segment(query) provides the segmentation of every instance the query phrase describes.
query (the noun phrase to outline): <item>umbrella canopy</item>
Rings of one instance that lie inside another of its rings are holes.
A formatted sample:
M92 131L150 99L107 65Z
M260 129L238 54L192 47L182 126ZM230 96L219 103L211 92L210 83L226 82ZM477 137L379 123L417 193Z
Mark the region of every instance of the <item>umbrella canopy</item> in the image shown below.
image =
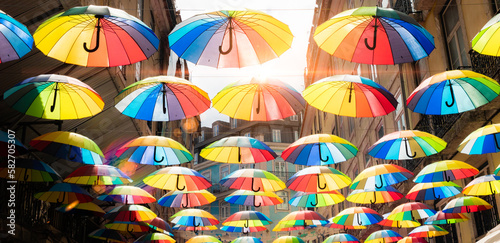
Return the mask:
M241 237L237 238L234 240L229 243L262 243L262 242L259 238L246 236L247 237Z
M28 149L16 138L15 133L13 130L8 130L8 132L7 132L0 130L0 156L4 157L8 157L8 155L12 155L17 156L28 153ZM10 144L14 145L13 149ZM11 147L8 146L10 145Z
M277 154L264 143L254 138L241 136L235 136L231 137L226 137L216 141L207 146L200 151L200 156L208 160L225 163L251 164L255 163L266 162L277 158Z
M172 229L169 223L161 218L159 217L155 217L157 218L151 219L153 220L143 221L148 224L149 227L161 233L163 233L173 236L172 231Z
M94 203L90 202L84 203L79 203L75 205L72 205L74 202L71 204L63 205L59 207L56 208L57 211L65 213L76 214L86 216L92 215L93 216L102 217L104 216L106 212L100 207Z
M469 220L469 218L465 215L461 213L443 213L441 210L434 215L430 217L425 220L424 224L428 225L443 224L451 224L463 222Z
M419 237L414 237L408 236L406 237L405 237L398 241L397 243L428 243L428 241L423 238Z
M56 157L75 162L90 164L102 165L102 159L104 156L101 150L95 142L87 137L84 136L77 133L62 131L57 131L44 134L31 140L30 144L33 148Z
M94 238L106 241L107 242L127 242L127 240L123 235L118 232L114 230L108 229L97 229L89 234L88 236Z
M410 95L407 100L407 107L413 111L418 113L432 115L444 115L461 113L467 111L473 110L490 102L500 94L500 86L497 81L484 75L472 71L464 70L453 70L436 74L423 81Z
M131 233L145 232L149 232L150 228L147 223L146 223L142 221L114 221L104 225L107 229L119 231Z
M435 162L428 165L423 168L417 175L414 179L414 182L420 183L437 182L450 181L454 180L458 180L470 177L477 175L480 172L476 168L464 162L456 160L445 160L443 161Z
M279 223L274 227L272 231L278 232L291 231L309 229L315 228L318 226L316 225L305 225L307 226L301 225L294 225L294 222L288 222L286 223Z
M380 65L391 65L416 61L429 55L435 49L434 40L431 34L426 30L413 18L401 12L389 8L371 7L361 7L341 12L317 27L314 34L314 39L320 48L332 55L351 62Z
M289 178L286 184L287 188L295 191L310 192L329 192L334 190L341 189L347 186L351 183L351 179L346 175L340 171L330 167L322 166L311 166L313 167L308 167L299 171Z
M343 225L330 222L323 227L326 227L336 229L343 229L345 231L351 229L364 229L368 228L366 226L358 225L352 226L354 225Z
M384 226L386 226L398 228L411 228L421 226L421 224L417 221L405 220L401 221L391 220L386 218L391 214L389 213L387 213L383 215L383 220L377 223L378 224Z
M345 161L356 156L358 148L348 141L335 135L327 134L313 134L299 139L290 145L282 152L281 156L285 161L300 165L315 166L333 164Z
M325 225L329 222L322 215L314 211L306 210L302 211L295 211L290 213L281 219L272 231L282 231L281 228L289 230L297 230L324 225Z
M150 77L134 83L122 90L115 98L115 108L123 114L136 119L151 121L168 121L179 120L196 116L207 110L210 106L210 101L207 93L196 86L189 81L184 79L171 76L158 76L154 77Z
M206 226L210 226L219 224L219 222L213 215L206 211L199 209L183 209L170 217L171 223L178 224L184 226L191 226L195 227Z
M430 238L445 235L450 233L441 227L436 225L423 225L412 230L408 235L408 236L415 237Z
M151 233L143 235L134 241L134 243L174 243L177 241L173 239L173 238L166 234L160 233Z
M22 24L4 12L0 10L0 34L2 37L0 40L0 63L4 63L8 61L19 59L31 51L33 44L33 38L30 33L26 26Z
M75 7L54 16L42 23L37 29L33 35L37 48L46 55L63 62L82 66L95 67L111 67L131 64L145 60L156 52L159 46L159 40L151 29L139 19L122 10L104 6L91 6Z
M48 165L40 161L28 159L16 158L15 163L14 176L12 179L12 173L9 173L9 168L7 160L0 162L0 178L3 178L11 180L30 182L51 182L61 180L61 176Z
M336 204L341 202L345 200L345 197L340 193L334 190L335 191L311 193L298 192L290 199L288 203L293 206L298 207L322 207Z
M413 173L402 167L397 165L391 164L382 164L369 167L360 172L353 181L350 187L352 189L373 189L374 187L377 189L381 189L384 187L402 182L408 179L414 175Z
M206 189L212 186L212 185L206 178L196 171L188 168L182 167L177 167L168 167L160 169L154 172L147 176L143 179L144 183L153 187L158 188L165 190L177 190L196 191Z
M301 238L294 236L282 236L274 240L273 241L272 243L306 243Z
M447 144L445 141L438 137L428 133L415 130L405 130L403 131L397 131L386 135L381 138L368 149L368 154L374 157L389 160L402 160L413 159L428 156L434 154L436 154L444 149Z
M64 182L76 184L89 185L108 185L127 184L133 181L127 175L117 168L112 166L106 165L86 165L77 169L67 176L64 180Z
M498 193L500 193L500 176L490 175L485 175L476 178L467 184L464 188L462 192L463 194L471 196L479 196L490 195Z
M386 115L395 110L398 102L390 92L382 86L369 79L363 77L352 75L336 75L319 80L308 86L303 92L303 96L307 103L316 108L322 111L342 116L357 117L374 117Z
M335 216L329 219L329 221L338 224L342 225L357 226L364 226L368 225L375 224L383 220L383 218L380 214L373 210L369 208L363 207L352 207L345 209L339 213Z
M467 136L461 143L458 148L461 153L470 154L480 154L495 153L500 152L500 143L498 142L500 135L500 124L490 124L492 125L487 125L476 130Z
M167 207L180 207L184 208L200 206L212 203L216 200L216 197L211 193L206 190L201 190L199 191L171 191L166 194L159 199L158 202L159 205Z
M380 230L374 232L367 237L364 242L367 243L377 243L396 242L401 239L403 238L400 234L392 230Z
M291 47L293 36L288 26L271 16L262 12L253 10L237 11L225 10L207 13L198 14L176 25L168 37L170 48L181 58L196 64L220 68L238 68L260 64L278 57Z
M52 203L56 203L69 204L77 201L80 203L84 203L93 201L93 197L86 191L80 187L76 185L65 183L57 183L52 186L47 192L40 192L35 194L34 197L40 200Z
M411 202L405 203L400 205L393 209L391 213L387 217L387 219L399 221L405 221L409 220L414 221L421 219L427 218L436 214L436 211L432 209L427 205L423 203L417 202Z
M79 119L93 116L101 112L104 106L104 102L99 94L88 85L77 79L68 76L52 74L42 74L25 80L5 92L3 97L6 103L14 109L31 116L47 119L58 120Z
M492 18L484 25L480 31L472 40L472 49L484 55L495 56L500 56L500 46L497 40L499 38L497 29L498 30L500 26L499 22L500 20L500 14L497 14Z
M446 213L466 213L477 212L492 209L490 208L494 207L484 200L478 197L466 196L462 197L456 198L448 202L441 212Z
M221 243L221 241L217 238L213 236L209 235L199 235L194 237L193 237L186 241L186 243Z
M340 233L342 234L337 234L331 235L324 240L323 243L359 243L360 241L355 237L349 234L345 233Z
M130 141L117 150L115 154L118 159L126 158L130 162L141 164L156 165L177 165L191 161L193 158L190 152L181 144L173 139L161 136L143 136Z
M418 201L433 200L437 200L445 198L452 197L461 193L462 189L460 186L452 182L447 182L445 181L442 182L418 183L412 187L405 197L412 200Z
M269 172L263 170L255 169L241 169L236 171L235 171L223 178L220 182L221 185L234 189L247 190L251 190L255 192L262 191L266 192L269 191L277 191L285 189L285 183L273 174Z
M236 190L224 199L227 202L234 204L252 206L257 207L264 206L268 206L275 205L283 203L283 199L282 199L273 192L268 192L258 191L258 192L243 190Z
M149 209L143 206L139 205L125 205L116 207L109 211L103 217L112 221L118 221L127 222L146 221L151 220L157 217L155 213Z
M157 200L153 196L143 189L139 187L133 186L117 186L105 195L102 195L97 198L98 200L107 201L112 201L120 203L129 204L145 204L154 202Z
M195 231L195 232L208 230L209 231L217 230L217 227L212 225L206 226L200 226L196 227L190 226L179 225L177 224L172 227L173 230L190 231Z
M272 223L271 219L262 213L261 212L253 211L241 211L236 213L235 213L228 217L222 224L224 226L241 227L245 228L256 227L260 227L268 225ZM245 229L244 228L242 232L250 232Z
M222 226L220 229L220 230L228 232L233 232L246 234L254 232L259 232L269 230L264 226L245 227L227 226Z
M381 188L370 188L353 190L346 199L351 202L361 204L369 204L384 203L396 201L403 198L403 194L396 189L390 186L386 186Z
M274 78L263 78L249 77L230 84L225 87L212 99L213 107L221 113L236 119L251 121L267 121L283 119L290 116L298 114L305 107L305 102L301 95L291 86Z

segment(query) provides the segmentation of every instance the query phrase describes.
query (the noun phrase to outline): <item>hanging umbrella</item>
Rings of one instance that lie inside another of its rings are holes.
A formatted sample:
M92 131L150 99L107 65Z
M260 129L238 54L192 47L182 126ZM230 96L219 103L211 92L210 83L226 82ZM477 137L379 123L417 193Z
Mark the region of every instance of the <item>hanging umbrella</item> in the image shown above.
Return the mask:
M500 26L499 22L500 18L500 14L497 14L487 22L472 40L472 49L477 52L484 55L495 56L500 56L500 46L498 42L498 30Z
M184 208L200 206L212 203L216 200L216 197L211 193L205 190L198 191L171 191L163 196L158 200L158 204L165 207L180 207Z
M490 102L500 94L500 86L497 81L484 75L472 71L464 70L453 70L436 74L423 81L410 95L407 100L407 107L413 111L418 113L432 115L444 115L461 113L467 111L473 110Z
M86 191L80 187L76 185L65 183L57 183L52 186L47 192L40 192L35 194L34 197L40 200L52 203L56 203L69 204L78 201L78 203L84 203L93 201L93 197Z
M94 203L90 202L84 203L79 203L75 205L72 205L74 202L71 204L63 205L59 207L56 208L57 211L65 213L75 214L87 216L90 215L99 217L103 217L106 212L100 207Z
M500 193L500 176L490 175L485 175L476 178L470 182L464 188L462 192L463 194L471 196L479 196L490 195L498 193Z
M211 226L219 224L219 222L213 215L206 211L199 209L183 209L170 217L171 223L178 224L184 226L198 227L202 226Z
M290 145L282 152L281 157L286 161L294 164L312 166L333 164L345 161L356 156L358 151L357 147L345 139L329 134L315 134L301 138Z
M403 194L396 189L390 186L384 186L386 187L378 188L374 187L374 188L359 189L352 191L346 199L351 202L361 204L367 204L386 203L396 201L403 198Z
M274 242L271 243L306 243L301 238L294 236L282 236L272 241Z
M351 207L346 209L345 209L339 213L335 216L329 219L329 221L338 224L342 225L357 226L364 226L368 225L375 224L383 220L382 216L378 213L370 208L362 207Z
M436 225L423 225L412 230L408 235L408 236L415 237L429 238L433 237L442 236L447 234L450 233L441 227Z
M345 233L340 233L342 234L337 234L331 235L324 240L323 243L359 243L360 241L355 237L349 234Z
M159 136L143 136L138 138L131 140L116 151L116 159L127 159L127 161L140 164L157 165L177 165L191 161L193 158L190 152L180 143L170 138Z
M122 10L104 6L90 6L75 7L54 16L42 23L37 29L33 35L37 48L45 55L66 63L90 67L111 67L131 64L145 60L155 53L159 46L159 40L151 29L140 20Z
M33 44L33 38L30 33L26 26L22 24L4 12L0 10L0 34L2 37L0 41L0 63L4 63L8 61L19 59L31 51Z
M194 237L193 237L186 241L185 243L221 243L221 241L217 238L213 236L209 235L199 235Z
M12 169L8 165L7 160L0 162L0 178L3 178L11 180L30 182L51 182L61 180L61 176L48 165L40 161L28 159L16 158L15 163L14 175L8 171ZM13 178L10 176L14 176Z
M415 221L421 219L427 218L436 214L436 211L432 209L427 205L419 202L411 202L405 203L400 205L393 209L391 213L387 217L387 219L399 221L404 221L408 220Z
M150 228L147 223L146 223L142 221L113 221L113 222L105 224L105 226L107 229L125 232L132 233L149 232Z
M435 182L440 182L447 181L458 180L474 176L480 172L476 168L464 162L456 160L442 160L444 161L435 162L428 165L423 168L414 179L414 182L420 183Z
M94 238L106 241L107 242L122 242L126 243L127 241L127 239L122 235L116 231L115 230L105 229L97 229L89 234L88 236Z
M273 192L268 192L258 191L258 192L243 190L236 190L224 199L227 202L234 204L250 206L258 207L262 206L266 206L277 205L283 203L283 199L282 199Z
M461 143L458 148L459 152L472 155L473 154L478 154L495 153L500 152L500 143L498 142L500 135L500 124L492 124L480 128L476 130L467 136Z
M14 109L18 111L34 117L57 120L79 119L93 116L101 112L104 106L104 102L99 94L88 85L74 78L62 75L50 74L44 74L26 79L12 88L6 91L3 96L5 102Z
M398 241L397 243L427 243L429 242L424 239L425 238L417 237L412 237L409 236L405 237Z
M64 180L64 182L76 184L89 185L111 185L124 184L132 182L132 181L127 175L117 168L112 166L106 165L86 165L77 169L67 176Z
M430 217L425 220L424 224L428 225L445 224L451 224L463 222L469 220L469 218L465 215L461 213L443 213L441 210L434 215Z
M304 228L304 225L293 225L293 223L289 222L287 224L283 223L279 223L274 227L272 231L279 232L287 232L291 231L308 229L312 229L317 227L317 225L306 225Z
M298 114L305 106L305 102L301 95L291 86L279 80L271 78L263 78L249 77L230 84L225 87L212 99L213 107L221 113L236 119L251 121L267 121L283 119L290 116Z
M456 198L448 202L441 212L446 213L466 213L477 212L491 209L494 207L484 200L478 197L466 196L462 197Z
M262 213L257 211L241 211L233 214L228 217L221 225L225 226L244 227L245 228L251 227L264 226L268 225L272 223L272 220L268 217Z
M190 231L198 232L199 231L206 231L206 230L210 231L217 230L217 227L212 225L206 226L200 226L196 227L190 226L179 225L177 224L172 227L173 230Z
M303 92L303 96L308 104L322 111L342 116L357 117L374 117L386 115L395 110L398 102L390 92L382 86L369 79L354 75L336 75L319 80L308 86Z
M131 222L142 221L142 222L146 221L151 220L157 217L155 213L149 209L143 206L139 205L125 205L116 207L109 211L103 217L112 221L120 221L124 222L128 221ZM149 228L148 225L145 226Z
M120 203L129 204L145 204L154 202L157 200L153 196L143 189L139 187L133 186L117 186L105 195L102 195L97 198L98 200L107 201L112 201Z
M90 164L102 165L102 159L104 156L97 144L92 140L84 136L77 133L62 131L57 131L44 134L31 140L30 144L33 148L56 157L75 162Z
M381 138L368 149L368 154L374 157L389 160L402 160L413 159L427 156L438 153L446 147L447 143L440 138L428 133L415 130L405 130L403 131L397 131L386 135Z
M229 243L262 243L262 242L259 238L246 236L247 237L241 237L237 238L234 240Z
M384 187L402 182L408 179L414 175L413 173L402 167L397 165L391 164L382 164L369 167L360 172L353 181L350 187L352 189L374 189L372 188L381 189Z
M272 231L280 231L280 228L289 228L286 230L298 230L308 228L309 226L313 227L325 225L329 222L322 215L314 211L305 210L303 211L295 211L290 213L281 219Z
M149 227L161 233L167 234L171 236L175 236L172 233L172 229L169 223L161 218L159 217L157 217L151 220L145 221L144 221Z
M278 155L264 143L256 139L250 137L236 136L231 137L226 137L216 141L207 146L200 151L200 156L208 160L224 163L252 164L256 163L265 162L276 159Z
M158 76L154 77L150 77L134 83L122 90L115 98L115 108L123 114L136 119L151 121L170 121L183 119L196 116L207 110L210 106L210 101L207 93L191 83L190 81L184 79L171 76Z
M220 229L220 230L228 232L242 233L245 234L256 232L259 232L269 230L264 226L245 227L227 226L222 226Z
M343 225L330 222L329 223L324 226L324 227L336 229L343 229L345 231L351 229L364 229L368 228L366 226L358 225L353 226L351 225Z
M435 49L433 36L426 30L413 18L401 12L389 8L371 7L361 7L341 12L317 27L314 34L314 39L320 48L332 55L351 62L380 65L391 65L416 61L429 55Z
M377 243L396 242L404 237L401 236L401 235L396 232L392 230L380 230L372 233L366 238L364 242L367 243Z
M452 197L461 193L462 189L460 186L452 182L447 182L445 181L442 182L418 183L412 187L405 197L412 200L418 201L433 200L437 200L445 198Z
M287 188L295 191L310 192L320 192L331 191L341 189L347 186L351 183L351 179L343 173L333 168L324 166L312 166L299 171L289 178L286 184Z
M15 133L12 129L7 132L0 130L0 156L4 157L8 157L8 155L15 156L17 156L28 153L28 149L16 138ZM9 145L12 144L14 145Z
M156 171L147 176L143 179L144 183L153 187L158 188L165 190L177 190L196 191L206 189L213 185L203 176L198 172L194 170L188 168L182 167L177 167L167 167Z
M220 68L238 68L260 64L278 57L291 47L293 36L288 26L271 16L259 11L250 10L240 11L234 11L225 10L221 11L199 14L177 24L168 37L170 48L181 58L196 64Z
M288 203L293 206L298 207L322 207L336 204L341 202L345 200L345 197L340 193L334 190L333 191L312 193L298 192L290 199Z
M405 220L401 221L391 220L386 218L391 214L389 213L387 213L383 215L383 220L377 223L378 224L384 226L386 226L398 228L411 228L421 226L421 224L417 221Z
M241 169L231 173L222 179L220 182L221 185L228 187L232 189L247 190L251 190L255 192L262 191L266 192L269 191L277 191L285 189L285 183L281 181L278 177L271 173L263 170L255 169Z
M135 240L134 243L175 243L176 241L171 237L165 234L159 233L150 233L142 236Z

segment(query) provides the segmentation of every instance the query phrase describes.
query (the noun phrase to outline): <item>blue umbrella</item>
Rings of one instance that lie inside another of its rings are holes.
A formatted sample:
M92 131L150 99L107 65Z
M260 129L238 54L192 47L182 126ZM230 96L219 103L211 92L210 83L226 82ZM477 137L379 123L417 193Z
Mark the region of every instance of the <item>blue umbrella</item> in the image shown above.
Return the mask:
M18 59L30 52L32 48L33 44L33 38L30 33L28 29L23 25L4 12L0 10L0 63Z

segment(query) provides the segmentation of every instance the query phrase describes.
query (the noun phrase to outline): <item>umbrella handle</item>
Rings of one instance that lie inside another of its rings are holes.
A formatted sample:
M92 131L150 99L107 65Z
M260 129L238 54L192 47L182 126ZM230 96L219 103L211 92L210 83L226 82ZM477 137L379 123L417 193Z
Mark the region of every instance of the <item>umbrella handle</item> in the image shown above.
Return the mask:
M187 208L189 204L189 194L186 193L186 205L182 204L182 200L181 203L181 207L183 208Z
M258 101L256 109L256 113L259 114L260 112L260 93L261 93L259 89L258 96L257 97Z
M163 84L163 90L161 90L162 94L162 98L163 110L162 109L164 115L165 113L166 115L167 110L166 97L166 93L167 89L166 91L167 87L166 84Z
M320 186L320 182L319 175L318 173L317 180L318 188L322 190L326 188L327 186L325 181L325 183L323 187Z
M446 174L446 171L443 171L443 179L446 179L447 182L450 182L451 178L451 177Z
M77 156L76 154L71 155L73 154L71 153L72 151L73 146L71 145L69 146L68 155L68 159L71 160L75 160Z
M452 100L450 105L447 100L445 103L447 107L451 107L453 106L455 102L454 93L453 89L451 85L451 81L449 80L448 79L449 83L450 91Z
M261 188L260 186L256 191L254 188L254 179L252 176L252 191L257 192L259 192Z
M466 206L466 212L468 213L472 212L471 211L469 206Z
M383 186L384 185L382 175L380 174L379 176L381 184L382 185L378 186L377 183L375 183L375 186L377 189L381 189Z
M406 154L409 158L413 158L416 157L416 153L417 155L416 151L412 154L414 155L410 155L409 152L408 145L409 143L407 138L405 138L405 146Z
M398 222L400 221L396 221L397 223L397 228L400 229L402 228L402 225Z
M138 219L136 217L132 217L132 213L129 213L129 221L134 222Z
M256 196L254 195L253 203L254 207L260 207L262 204L262 202L259 203L259 205L256 205L255 201L256 203Z
M57 96L57 91L59 90L58 87L58 83L57 81L55 86L54 93L54 97L52 106L50 107L50 111L53 112L55 108Z
M193 216L193 225L195 228L196 230L196 227L200 227L201 225L201 223L196 224L196 219L195 221L196 217Z
M100 20L105 16L99 15L95 15L96 19L97 17L97 22L96 26L97 30L96 43L95 47L92 49L88 49L87 47L87 43L85 42L83 43L83 47L85 51L90 52L88 53L94 52L99 48L100 36L100 29L101 31Z
M441 199L440 196L441 195L437 195L436 197L435 190L433 187L432 189L435 200L437 200Z
M243 228L249 228L249 220L247 219L243 226L245 227Z
M362 225L362 221L359 213L358 212L357 217L358 225Z
M500 148L497 138L495 134L493 134L494 139L496 147L496 148L500 150Z
M311 202L309 203L314 207L316 207L318 204L318 195L316 192L315 197L316 200L314 204Z
M491 181L488 182L490 186L490 191L492 194L496 194L496 190L493 190L491 183Z
M376 43L377 33L378 24L377 26L378 17L374 16L375 22L374 29L373 44L371 47L368 43L368 38L365 38L364 41L366 47L370 50L374 50L376 47L377 41Z
M417 221L414 216L411 210L410 212L410 216L411 214L412 221Z
M159 163L163 161L164 161L165 157L163 155L161 159L162 160L157 160L156 158L156 154L157 148L158 147L154 146L154 153L153 157L155 162Z
M29 179L29 175L27 173L27 169L25 169L24 177L24 181L27 181Z
M372 205L376 203L377 199L376 201L376 192L374 189L374 198L373 202L370 198L370 202Z
M225 55L230 53L232 49L233 45L232 40L232 31L233 27L232 22L232 17L230 17L228 18L229 24L229 48L225 51L222 50L222 44L219 46L219 50L220 54Z
M323 162L327 162L329 160L329 156L327 154L326 159L324 159L322 158L321 149L321 143L319 143L318 146L319 156L321 161Z
M176 187L178 191L179 189L180 191L184 190L186 187L186 186L185 184L183 188L179 188L179 179L180 175L177 175Z
M349 89L349 97L348 102L351 103L352 91L353 90L352 86L353 86L352 82L350 82ZM366 39L365 40L366 42Z
M246 231L244 227L242 230L242 234L247 235L249 234L249 230Z
M63 197L61 201L59 201L59 197L57 198L56 203L59 204L64 202L66 196L66 192L64 192L63 195Z
M132 224L128 224L127 227L127 231L130 235L131 234L134 232L133 226L129 231L129 226Z
M238 162L241 162L241 151L239 146L238 149Z

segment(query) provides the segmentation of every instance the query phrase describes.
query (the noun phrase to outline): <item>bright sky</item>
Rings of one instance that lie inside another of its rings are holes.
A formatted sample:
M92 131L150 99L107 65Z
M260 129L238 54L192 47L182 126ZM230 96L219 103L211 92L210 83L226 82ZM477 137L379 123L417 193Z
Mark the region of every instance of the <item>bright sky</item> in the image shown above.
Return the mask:
M197 14L221 10L245 10L245 8L262 11L289 25L291 31L294 36L292 47L277 59L265 63L261 65L236 69L218 69L189 63L189 68L192 82L199 87L207 92L211 99L224 87L230 83L237 81L243 77L254 75L262 75L276 78L288 83L300 92L304 91L304 70L306 66L306 55L312 24L312 19L314 12L315 5L315 0L176 0L177 8L180 12L183 20ZM229 121L229 117L219 113L216 109L212 108L201 114L202 126L211 126L212 122L216 120L220 120Z

